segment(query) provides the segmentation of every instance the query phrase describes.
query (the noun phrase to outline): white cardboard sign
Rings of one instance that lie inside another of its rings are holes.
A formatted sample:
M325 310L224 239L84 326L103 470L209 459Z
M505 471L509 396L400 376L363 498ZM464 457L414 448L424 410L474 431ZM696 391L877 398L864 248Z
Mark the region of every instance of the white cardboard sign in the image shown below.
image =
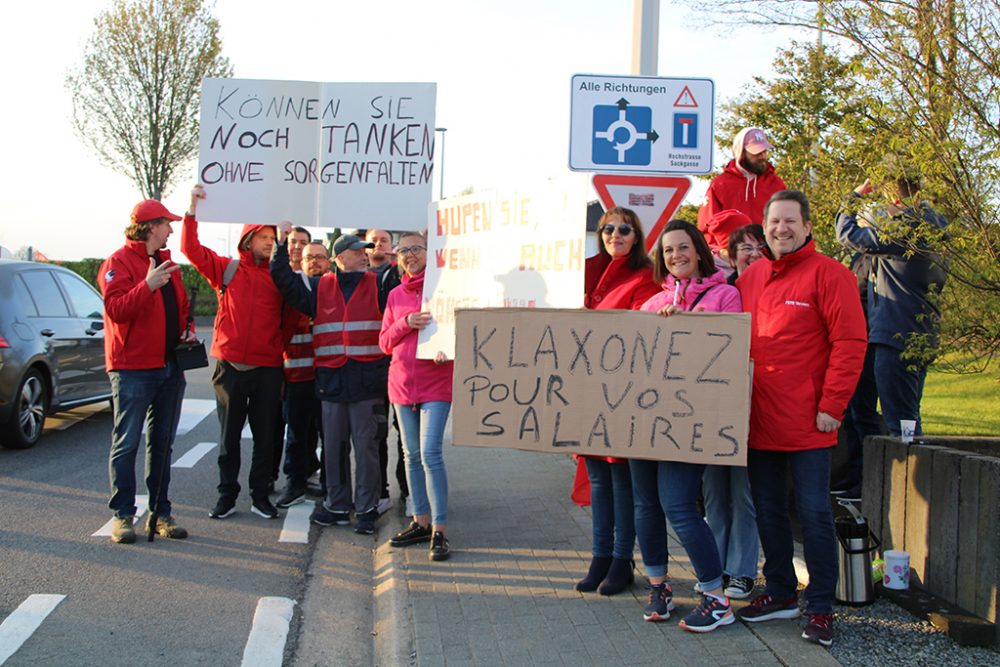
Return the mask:
M434 159L436 83L338 83L208 78L203 81L200 132L199 178L209 197L199 205L199 216L206 221L273 224L282 220L313 227L377 227L417 231L425 226L427 205L431 200Z
M420 332L418 358L432 358L441 350L451 359L455 353L455 308L515 307L524 308L581 308L583 303L586 210L589 191L587 178L572 174L518 191L477 193L432 203L428 210L428 248L423 309L432 313L432 324Z

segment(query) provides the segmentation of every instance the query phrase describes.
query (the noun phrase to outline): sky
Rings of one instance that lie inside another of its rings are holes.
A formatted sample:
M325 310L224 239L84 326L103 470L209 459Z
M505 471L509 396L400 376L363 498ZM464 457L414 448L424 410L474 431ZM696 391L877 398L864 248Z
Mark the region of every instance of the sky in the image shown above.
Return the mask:
M220 21L224 51L239 78L339 82L437 82L436 126L446 127L444 194L456 194L467 187L514 189L568 172L570 80L574 74L628 75L631 67L633 3L626 0L471 0L414 3L409 1L284 0L280 3L251 0L217 0L214 13ZM0 168L0 198L4 209L0 245L14 251L29 244L56 260L106 256L121 245L132 206L143 197L130 179L103 166L71 128L71 97L64 84L67 71L80 61L96 15L110 3L106 0L61 0L50 3L18 3L5 8L0 37L4 100L0 107L0 125L5 131ZM788 46L791 35L779 32L705 30L684 7L663 1L660 8L658 75L714 79L717 105L740 94L756 75L769 74L777 49ZM196 164L188 165L163 201L171 211L183 214L196 176ZM235 234L225 224L205 224L199 233L204 244L226 254ZM706 185L696 179L688 200L698 204ZM179 260L179 223L168 245ZM716 147L716 167L729 158L728 149ZM434 196L440 189L435 175Z

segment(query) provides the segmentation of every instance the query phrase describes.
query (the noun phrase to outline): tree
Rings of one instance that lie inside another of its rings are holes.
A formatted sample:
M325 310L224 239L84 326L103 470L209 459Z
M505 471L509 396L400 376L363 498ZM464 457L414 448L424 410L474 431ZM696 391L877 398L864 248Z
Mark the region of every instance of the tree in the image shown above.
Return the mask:
M895 240L907 243L916 251L927 244L939 251L950 278L939 300L943 312L942 351L958 368L980 370L1000 351L1000 4L994 0L905 0L890 3L873 0L812 1L806 0L719 0L710 5L692 0L702 11L725 23L793 26L816 30L831 46L819 45L787 62L793 67L783 69L781 56L776 64L778 77L767 85L764 98L744 98L727 109L731 125L757 123L776 133L789 121L787 101L796 100L800 111L834 89L827 124L817 123L816 141L808 149L794 139L801 127L789 132L787 148L778 141L781 174L791 186L804 190L817 205L816 230L824 251L838 254L827 228L840 198L867 176L876 181L902 175L920 174L924 184L923 196L952 221L946 235L902 226L885 230Z
M223 55L218 23L202 0L114 0L111 7L94 18L94 33L84 50L82 66L67 75L66 86L73 96L73 123L80 137L94 148L102 162L112 169L131 178L146 198L160 199L166 193L178 168L197 156L200 91L202 78L232 76L232 66Z

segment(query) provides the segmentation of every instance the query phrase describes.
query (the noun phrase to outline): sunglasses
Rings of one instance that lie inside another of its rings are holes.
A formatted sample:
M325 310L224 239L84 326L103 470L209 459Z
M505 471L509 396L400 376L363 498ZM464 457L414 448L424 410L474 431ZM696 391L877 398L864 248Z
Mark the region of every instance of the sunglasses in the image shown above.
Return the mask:
M401 247L396 250L397 254L401 255L405 255L409 254L416 255L425 250L425 248L421 246L409 246L407 247Z
M633 227L626 223L624 223L617 226L617 230L622 237L630 235L633 231ZM604 225L601 229L602 234L609 236L613 234L616 228L614 224L609 223Z

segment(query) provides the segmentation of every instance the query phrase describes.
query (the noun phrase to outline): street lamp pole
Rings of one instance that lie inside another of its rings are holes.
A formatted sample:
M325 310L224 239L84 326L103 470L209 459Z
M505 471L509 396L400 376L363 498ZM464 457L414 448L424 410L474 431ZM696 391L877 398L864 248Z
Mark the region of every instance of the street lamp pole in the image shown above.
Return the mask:
M448 128L440 127L435 128L435 132L440 133L441 137L440 171L439 180L440 187L439 190L439 200L443 199L444 173L445 143L445 135Z

